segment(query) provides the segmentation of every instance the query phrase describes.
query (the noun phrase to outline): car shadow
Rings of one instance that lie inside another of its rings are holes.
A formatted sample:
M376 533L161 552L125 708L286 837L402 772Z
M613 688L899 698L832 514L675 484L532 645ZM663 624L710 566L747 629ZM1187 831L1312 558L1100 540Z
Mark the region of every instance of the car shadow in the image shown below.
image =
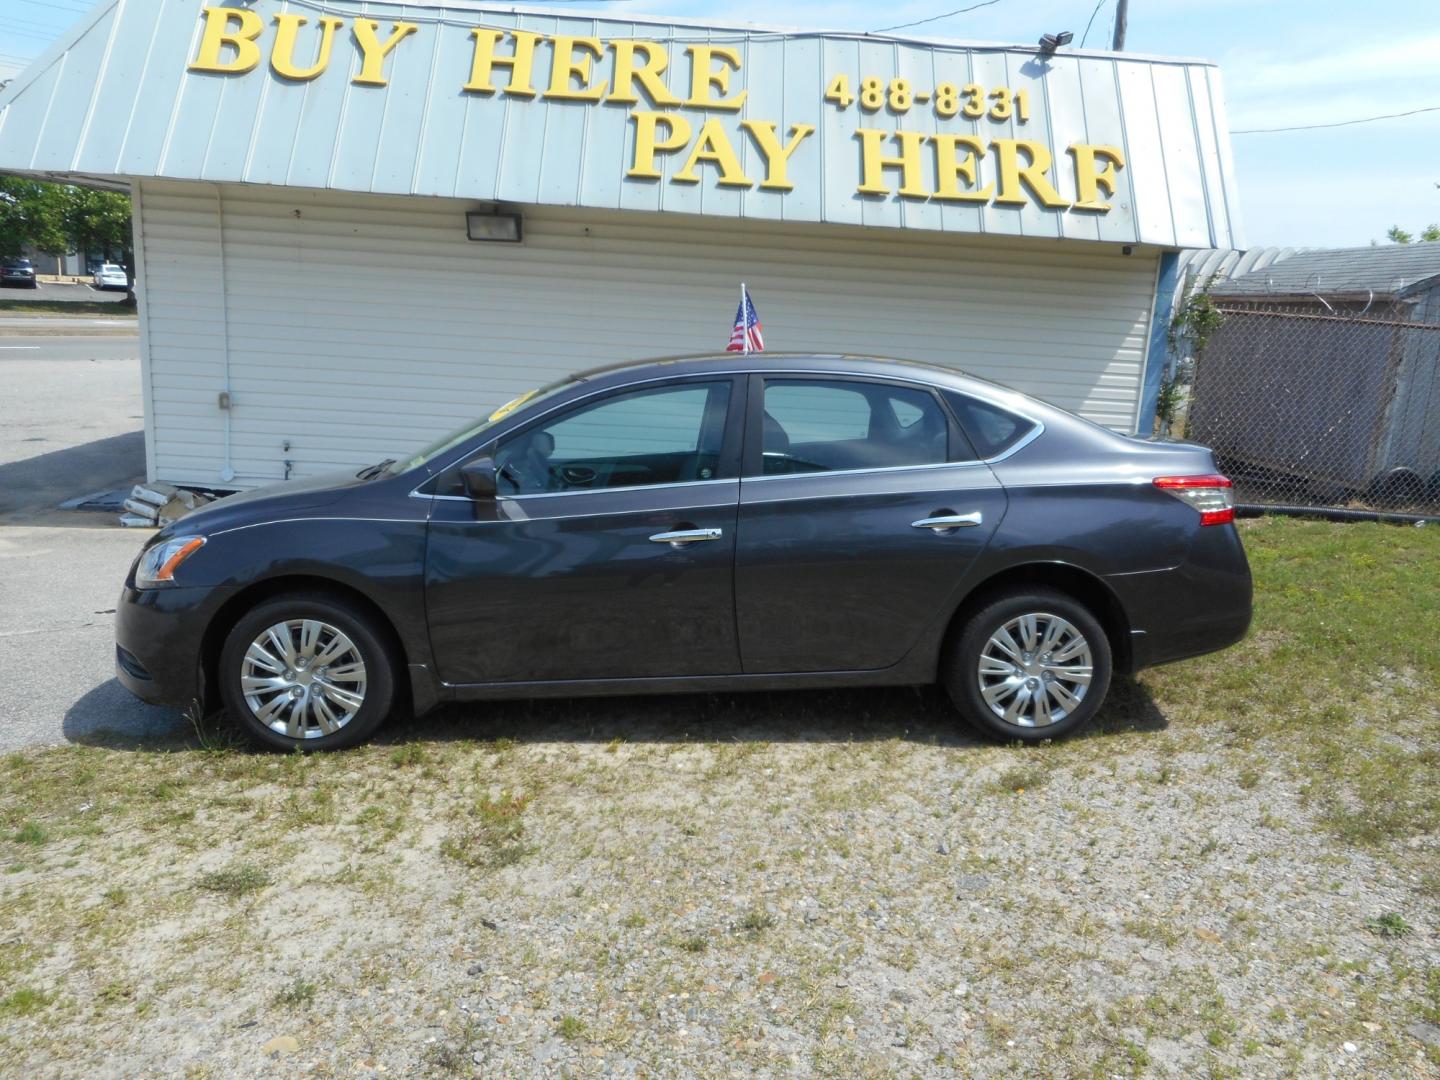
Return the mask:
M112 678L88 691L66 709L62 723L62 732L67 742L129 750L179 749L198 744L193 727L181 711L146 704L133 696L116 679Z
M375 741L389 745L430 742L507 740L516 743L576 743L789 742L838 743L898 739L935 746L969 748L991 744L961 721L939 687L878 688L504 701L447 705L419 718L397 718L382 728ZM91 691L66 713L65 735L71 741L123 750L145 751L196 748L203 744L245 745L237 729L222 716L208 717L198 728L179 712L150 708L144 723L104 724L98 717L114 694L130 696L114 681ZM1168 722L1145 688L1130 678L1117 677L1098 719L1075 738L1105 738L1129 732L1159 732Z

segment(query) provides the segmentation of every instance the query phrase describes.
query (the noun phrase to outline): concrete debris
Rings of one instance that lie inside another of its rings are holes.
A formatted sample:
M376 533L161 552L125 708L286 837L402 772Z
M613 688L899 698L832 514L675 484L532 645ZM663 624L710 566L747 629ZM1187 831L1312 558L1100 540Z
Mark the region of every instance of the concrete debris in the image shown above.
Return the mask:
M158 507L162 506L177 494L179 490L168 484L157 483L152 485L136 485L131 492L131 499L144 502Z
M135 486L123 504L125 512L120 519L123 525L156 527L167 525L183 517L190 512L212 501L213 497L200 492L183 489L164 483L154 483Z
M130 513L124 513L119 517L120 525L128 527L149 527L153 528L157 526L157 521L149 517Z

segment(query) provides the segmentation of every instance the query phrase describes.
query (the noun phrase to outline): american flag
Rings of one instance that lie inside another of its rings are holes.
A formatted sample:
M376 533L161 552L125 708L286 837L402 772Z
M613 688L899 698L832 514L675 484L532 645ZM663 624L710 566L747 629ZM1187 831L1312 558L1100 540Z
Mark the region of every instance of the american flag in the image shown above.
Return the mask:
M742 299L736 315L727 351L747 353L764 351L763 330L758 314L745 286L742 284Z

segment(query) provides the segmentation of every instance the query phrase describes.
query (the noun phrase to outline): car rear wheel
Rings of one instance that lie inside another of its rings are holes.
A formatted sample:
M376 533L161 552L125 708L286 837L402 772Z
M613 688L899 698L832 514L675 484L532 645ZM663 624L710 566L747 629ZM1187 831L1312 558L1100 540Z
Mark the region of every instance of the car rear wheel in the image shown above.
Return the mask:
M943 680L952 701L967 721L980 730L1000 738L1032 742L1063 737L1083 727L1098 711L1109 688L1113 655L1103 627L1085 606L1058 590L1025 587L996 594L970 617L947 657Z
M356 745L369 737L387 717L393 704L395 661L374 618L339 599L319 594L295 594L264 601L242 617L230 631L221 650L218 675L221 695L227 711L256 743L278 750L334 750Z

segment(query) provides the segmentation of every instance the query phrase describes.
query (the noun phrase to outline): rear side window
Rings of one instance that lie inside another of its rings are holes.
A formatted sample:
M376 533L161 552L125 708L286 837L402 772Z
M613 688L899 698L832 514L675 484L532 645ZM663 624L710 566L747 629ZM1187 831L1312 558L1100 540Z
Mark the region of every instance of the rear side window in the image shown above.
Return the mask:
M949 426L943 410L930 392L895 385L855 381L797 380L767 380L765 384L762 447L764 476L938 464L947 461Z
M961 426L981 459L992 458L1006 451L1034 430L1036 423L986 402L952 391L946 391L945 395Z

